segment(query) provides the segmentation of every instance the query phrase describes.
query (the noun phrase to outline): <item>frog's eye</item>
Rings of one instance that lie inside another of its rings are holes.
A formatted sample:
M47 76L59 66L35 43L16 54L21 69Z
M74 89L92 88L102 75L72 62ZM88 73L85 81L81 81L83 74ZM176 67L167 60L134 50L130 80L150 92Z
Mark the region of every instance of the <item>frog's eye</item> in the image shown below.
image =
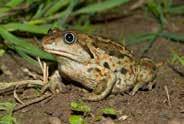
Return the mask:
M75 42L76 40L76 38L74 34L70 32L68 32L64 34L64 41L69 44L71 44Z

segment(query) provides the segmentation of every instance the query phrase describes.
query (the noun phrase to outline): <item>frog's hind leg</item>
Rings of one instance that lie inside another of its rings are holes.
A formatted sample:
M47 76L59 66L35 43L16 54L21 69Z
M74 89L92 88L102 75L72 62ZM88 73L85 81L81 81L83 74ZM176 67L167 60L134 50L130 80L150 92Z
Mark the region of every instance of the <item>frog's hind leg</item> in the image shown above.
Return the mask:
M105 84L101 84L97 86L94 92L84 97L84 100L91 101L99 101L103 99L108 95L110 94L112 90L115 83L116 78L117 77L113 74L110 75L111 78L107 80L106 85L104 89L100 94L96 94L95 92L99 92L97 90L101 89L102 85L103 85Z
M131 94L134 95L135 95L137 91L141 88L145 87L149 90L151 90L155 83L153 80L155 79L156 75L156 68L152 61L150 59L146 58L142 58L140 61L140 63L137 67L138 72L137 73L137 83L134 87Z
M103 69L103 72L105 76L100 75L101 73L99 75L100 79L101 78L98 83L96 87L94 88L92 93L89 94L84 97L84 100L91 101L98 101L103 99L110 94L116 81L116 75L109 70L107 70L100 66L95 66L95 68L100 70L101 72Z
M133 88L130 94L133 95L137 94L136 93L139 89L146 90L152 90L155 85L155 82L153 81L151 81L147 83L137 83Z

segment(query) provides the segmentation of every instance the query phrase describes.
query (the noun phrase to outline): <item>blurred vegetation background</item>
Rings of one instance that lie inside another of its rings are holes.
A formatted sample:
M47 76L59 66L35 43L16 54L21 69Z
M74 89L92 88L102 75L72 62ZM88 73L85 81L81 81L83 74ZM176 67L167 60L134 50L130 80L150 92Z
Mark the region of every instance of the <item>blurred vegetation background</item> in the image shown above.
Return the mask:
M65 29L70 28L79 30L85 32L93 32L93 27L91 24L91 19L96 17L99 14L107 12L110 10L116 10L117 6L123 5L133 1L135 5L133 9L141 8L147 13L157 20L159 26L158 30L154 32L138 33L135 35L130 36L126 36L126 43L133 44L139 42L145 41L149 41L151 43L145 48L145 52L151 47L154 42L159 37L163 37L172 41L184 41L184 36L177 34L165 31L164 27L167 22L167 16L172 15L184 15L184 5L175 5L172 0L139 0L135 1L131 0L0 0L0 38L1 36L0 45L0 54L5 53L3 52L10 49L17 52L21 56L31 62L33 63L37 62L32 58L37 57L49 60L55 60L53 56L41 50L38 45L33 44L28 41L38 41L43 35L47 34L48 30L56 27L61 29ZM127 14L134 9L131 10L126 10L126 14ZM183 61L183 57L179 57Z
M147 52L152 46L157 39L161 37L169 40L172 42L180 41L178 42L184 42L184 35L174 33L166 31L167 18L171 16L184 16L184 4L174 4L174 0L0 0L0 58L7 51L11 50L15 52L28 61L33 64L37 64L36 57L48 60L55 61L54 57L50 54L45 52L39 47L40 40L46 33L47 35L48 30L53 28L66 29L70 28L79 30L83 32L94 33L94 28L92 22L95 18L104 14L108 14L109 11L112 11L126 15L130 15L132 13L137 9L142 9L146 14L144 15L155 19L159 26L156 31L152 32L137 32L137 34L125 36L126 44L134 44L145 41L149 42L149 45L144 48L144 52ZM12 117L13 109L16 105L9 103L0 103L0 110L5 110L7 114L0 118L0 123L6 123L4 122L15 123L16 119ZM176 61L184 65L184 53L180 54L176 51L172 51L173 57L173 61ZM118 7L131 3L132 4L131 8L122 12L118 10Z

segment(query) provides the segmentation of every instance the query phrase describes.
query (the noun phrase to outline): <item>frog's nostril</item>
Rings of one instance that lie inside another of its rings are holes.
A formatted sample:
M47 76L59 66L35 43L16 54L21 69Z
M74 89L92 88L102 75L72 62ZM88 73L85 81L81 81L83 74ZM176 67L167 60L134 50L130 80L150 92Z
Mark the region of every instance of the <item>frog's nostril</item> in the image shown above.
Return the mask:
M51 29L48 30L48 35L53 35L53 30Z

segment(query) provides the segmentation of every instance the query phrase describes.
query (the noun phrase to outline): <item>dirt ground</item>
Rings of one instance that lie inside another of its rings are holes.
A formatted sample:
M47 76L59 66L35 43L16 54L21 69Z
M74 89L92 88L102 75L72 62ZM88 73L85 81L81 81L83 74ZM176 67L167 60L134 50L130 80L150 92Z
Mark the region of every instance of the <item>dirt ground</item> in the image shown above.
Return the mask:
M121 112L121 115L126 115L129 117L125 120L113 119L118 124L169 124L184 124L184 65L183 67L178 64L173 64L171 68L168 64L172 58L171 50L177 50L178 53L184 53L184 44L179 42L172 42L165 39L159 38L153 45L153 46L146 55L151 58L157 63L162 62L166 62L159 68L156 80L156 85L154 89L150 91L139 91L135 96L131 96L127 94L123 95L110 95L107 99L97 102L86 102L92 109L93 115L97 114L100 108L109 107L109 106L114 108ZM68 118L71 114L70 103L72 101L78 100L84 92L80 90L74 86L70 90L64 93L61 93L53 97L52 99L43 101L39 103L30 106L26 108L14 113L17 119L20 124L48 124L48 118L52 116L58 117L64 123L68 123ZM139 32L148 32L156 30L158 25L154 19L149 17L145 17L144 13L138 13L135 15L125 17L112 21L94 25L97 30L95 33L118 41L123 37L119 37L123 35L133 34ZM2 72L0 72L0 81L7 80L11 80L30 79L20 69L22 65L17 63L16 59L12 58L12 56L16 56L11 52L7 54L0 58L0 64L6 66L8 71L13 75L12 77L8 76ZM184 35L184 17L169 17L168 20L166 29L171 32L176 32ZM132 50L138 59L142 54L144 47L150 43L146 42L146 41L135 45L131 45L127 47ZM101 123L99 122L92 122L92 117L86 117L89 123ZM9 99L13 96L1 96L1 100ZM166 89L168 89L168 93L170 97L170 103L169 105ZM175 71L177 70L181 72L181 73ZM172 68L173 66L176 70L175 70Z

